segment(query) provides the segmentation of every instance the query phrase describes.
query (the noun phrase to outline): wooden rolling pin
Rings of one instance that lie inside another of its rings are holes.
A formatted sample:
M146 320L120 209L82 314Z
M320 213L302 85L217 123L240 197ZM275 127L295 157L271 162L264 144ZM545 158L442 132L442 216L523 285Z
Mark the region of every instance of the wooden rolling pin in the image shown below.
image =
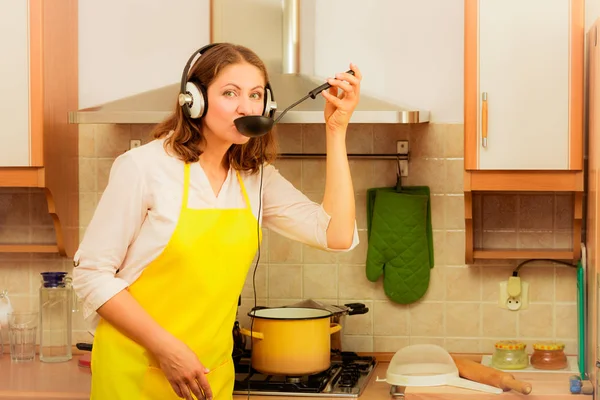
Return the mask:
M460 376L466 379L496 387L501 389L504 391L514 390L523 394L529 394L532 390L532 385L529 383L515 379L514 375L499 370L494 368L488 367L474 361L468 359L452 356L457 366Z

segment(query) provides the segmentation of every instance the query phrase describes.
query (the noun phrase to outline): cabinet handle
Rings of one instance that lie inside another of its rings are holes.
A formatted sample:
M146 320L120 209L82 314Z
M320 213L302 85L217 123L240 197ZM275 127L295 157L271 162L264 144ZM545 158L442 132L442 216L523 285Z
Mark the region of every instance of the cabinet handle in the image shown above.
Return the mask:
M488 125L488 111L487 96L487 92L483 92L482 95L482 117L481 115L482 121L482 145L483 147L487 147Z

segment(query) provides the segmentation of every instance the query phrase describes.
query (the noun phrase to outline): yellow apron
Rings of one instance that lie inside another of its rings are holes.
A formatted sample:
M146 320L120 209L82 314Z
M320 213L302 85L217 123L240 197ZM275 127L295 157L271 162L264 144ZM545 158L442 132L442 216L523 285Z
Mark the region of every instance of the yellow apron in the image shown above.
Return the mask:
M164 251L146 267L142 274L127 290L160 325L185 343L195 352L202 364L210 370L207 376L215 400L232 399L235 372L231 356L233 348L232 330L235 320L238 296L241 292L250 265L257 250L257 233L261 239L256 219L252 213L248 196L240 175L236 173L245 201L245 208L225 209L191 209L187 207L188 200L190 167L186 162L184 170L184 182L183 201L177 226ZM102 318L95 333L92 354L92 375L91 400L179 399L154 359L144 348L131 340Z

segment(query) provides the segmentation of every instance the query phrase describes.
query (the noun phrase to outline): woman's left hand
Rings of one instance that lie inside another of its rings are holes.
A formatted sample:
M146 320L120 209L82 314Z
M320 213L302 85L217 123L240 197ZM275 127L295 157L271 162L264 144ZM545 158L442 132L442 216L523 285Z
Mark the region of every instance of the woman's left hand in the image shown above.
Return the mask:
M321 92L326 101L324 113L327 129L335 131L340 130L346 130L350 120L351 116L359 101L360 93L360 82L362 78L361 72L356 65L350 63L350 69L354 71L354 75L345 72L336 74L334 78L330 78L326 81L332 86L329 90L325 90Z

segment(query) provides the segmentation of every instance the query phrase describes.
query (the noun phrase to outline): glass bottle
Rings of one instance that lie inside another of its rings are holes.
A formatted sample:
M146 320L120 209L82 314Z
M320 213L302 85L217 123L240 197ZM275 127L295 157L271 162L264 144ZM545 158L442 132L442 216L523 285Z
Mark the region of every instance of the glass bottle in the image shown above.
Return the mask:
M41 362L58 362L67 361L72 358L72 353L71 348L72 314L75 310L76 302L75 296L71 284L71 278L67 276L67 272L42 272L42 283L39 290L40 308L40 344L39 357Z

